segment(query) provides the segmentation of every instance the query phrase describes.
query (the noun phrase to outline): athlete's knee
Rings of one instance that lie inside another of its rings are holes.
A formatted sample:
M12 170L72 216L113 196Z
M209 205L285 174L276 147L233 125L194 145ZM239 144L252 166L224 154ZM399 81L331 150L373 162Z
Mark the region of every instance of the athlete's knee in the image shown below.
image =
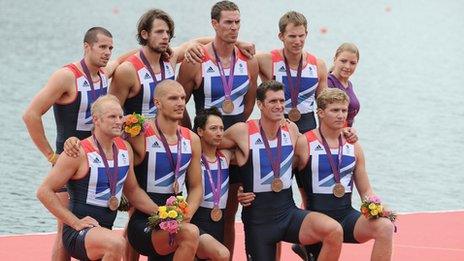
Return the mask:
M105 249L105 255L110 254L113 256L120 256L122 257L124 253L126 242L126 240L121 236L114 236L107 240L107 245Z
M230 259L230 253L228 249L224 246L221 246L214 250L213 256L212 260L222 261L226 261Z
M383 219L378 219L376 223L374 233L375 233L374 236L377 240L377 238L388 239L392 239L393 236L394 226L392 222L390 220L382 218Z
M330 245L334 246L341 245L343 241L343 229L341 225L337 222L334 223L336 224L331 224L328 228L325 235L322 240L323 242L323 244Z
M179 234L179 245L188 244L196 245L197 246L199 242L199 231L198 227L192 224L188 223L184 224L183 223L181 230Z

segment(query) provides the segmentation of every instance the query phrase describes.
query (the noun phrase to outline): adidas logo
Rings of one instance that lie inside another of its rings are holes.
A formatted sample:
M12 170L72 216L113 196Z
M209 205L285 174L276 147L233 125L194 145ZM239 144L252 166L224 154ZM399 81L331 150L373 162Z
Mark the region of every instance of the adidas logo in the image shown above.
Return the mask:
M258 138L255 143L255 145L262 144L264 143L262 141L261 138Z
M93 161L93 163L97 163L97 164L102 162L97 158L96 157Z
M279 72L286 72L286 70L284 66L281 66L278 71Z
M89 87L89 85L88 81L84 81L83 86L85 87Z
M147 72L144 77L144 79L150 79L151 78L149 74Z
M160 148L160 146L158 142L156 141L152 144L152 148Z
M209 73L214 73L215 72L213 68L210 66L207 70L206 72Z
M315 149L315 151L319 151L323 150L321 146L319 145L317 145Z

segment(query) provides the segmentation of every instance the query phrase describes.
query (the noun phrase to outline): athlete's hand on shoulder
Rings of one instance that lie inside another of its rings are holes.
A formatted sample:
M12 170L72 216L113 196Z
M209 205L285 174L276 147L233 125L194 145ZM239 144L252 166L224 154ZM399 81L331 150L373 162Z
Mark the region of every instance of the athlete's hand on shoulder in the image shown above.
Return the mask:
M355 129L350 127L347 127L343 129L343 134L346 139L348 143L353 144L357 142L358 140L358 138L357 133Z
M86 228L100 227L99 223L93 218L89 216L83 217L85 218L80 219L73 224L72 223L72 228L76 230L77 231L79 231Z
M74 137L71 137L67 139L64 144L64 153L70 157L76 158L79 156L80 152L80 141L78 138Z
M251 59L255 54L256 52L255 48L255 44L254 43L244 42L239 41L236 45L239 49L246 57Z
M252 202L255 198L255 194L252 192L244 192L242 186L240 186L237 193L238 202L244 207L250 206Z
M191 43L193 44L190 44L185 52L184 56L184 60L188 62L193 64L198 63L202 63L204 55L203 49L203 45L199 43L195 42Z
M162 53L162 60L167 61L168 61L172 58L173 52L172 48L169 45L165 52Z

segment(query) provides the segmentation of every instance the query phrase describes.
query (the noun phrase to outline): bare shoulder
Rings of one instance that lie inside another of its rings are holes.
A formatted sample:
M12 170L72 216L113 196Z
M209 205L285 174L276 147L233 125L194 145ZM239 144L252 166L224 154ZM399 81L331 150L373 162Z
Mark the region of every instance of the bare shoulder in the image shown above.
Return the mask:
M128 75L137 73L132 63L128 61L125 61L118 66L117 67L114 73L116 76L116 74L123 75L127 76Z

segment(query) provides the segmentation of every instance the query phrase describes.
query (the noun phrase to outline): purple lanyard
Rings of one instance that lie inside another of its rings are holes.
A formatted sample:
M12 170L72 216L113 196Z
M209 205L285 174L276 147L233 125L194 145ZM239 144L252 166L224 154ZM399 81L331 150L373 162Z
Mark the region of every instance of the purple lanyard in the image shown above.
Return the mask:
M96 144L105 167L105 173L108 179L110 190L110 192L111 196L115 196L116 192L116 187L118 176L118 150L117 146L113 142L112 146L113 154L114 167L113 165L113 173L111 174L107 158L100 144L96 138L94 134L92 134L93 139Z
M177 144L177 160L175 165L174 163L174 159L168 143L163 133L159 127L158 121L156 120L155 119L155 124L159 134L164 147L167 155L167 157L170 162L171 167L174 172L175 177L175 181L177 181L179 171L181 163L181 138L180 131L178 130L176 131L177 139L178 139Z
M286 71L288 83L291 95L291 100L292 108L296 108L297 106L299 89L300 87L302 69L303 59L303 53L301 56L298 67L297 71L297 75L296 82L295 84L291 76L290 67L288 63L287 59L284 53L284 50L282 50Z
M95 101L97 97L96 96L95 88L94 87L92 78L88 68L83 58L80 62L81 66L88 81L90 86L93 99ZM103 87L103 84L101 74L100 76L100 72L98 72L98 74L100 81L100 91Z
M155 84L155 86L158 82L156 78L156 76L149 62L144 54L142 50L140 50L140 57L145 66L149 72ZM161 80L162 82L165 78L165 71L164 64L161 58L160 56L159 63L161 74Z
M214 186L214 182L212 178L212 174L210 169L209 164L205 156L202 153L201 159L206 170L209 180L212 189L214 206L218 206L219 204L221 192L221 185L222 187L221 180L221 171L222 173L221 163L219 155L216 154L216 159L218 167L217 175L217 179L216 186Z
M322 133L320 126L319 128L319 132L321 136L322 140L322 144L325 150L328 157L329 163L333 172L336 183L340 183L340 171L342 163L343 153L343 149L342 138L341 133L338 138L339 143L338 156L338 162L337 167L334 161L328 144Z
M273 160L272 154L267 137L260 123L260 131L266 151L268 157L271 162L271 166L274 173L274 178L279 178L280 176L280 171L281 157L282 151L281 153L282 147L281 129L279 126L279 129L277 133L277 160Z
M222 65L222 63L219 57L215 48L214 44L212 44L212 47L215 57L219 70L224 91L225 98L231 100L231 94L233 86L234 72L235 63L236 63L235 51L234 49L231 57L231 61L229 77L228 82L225 76L224 69Z

